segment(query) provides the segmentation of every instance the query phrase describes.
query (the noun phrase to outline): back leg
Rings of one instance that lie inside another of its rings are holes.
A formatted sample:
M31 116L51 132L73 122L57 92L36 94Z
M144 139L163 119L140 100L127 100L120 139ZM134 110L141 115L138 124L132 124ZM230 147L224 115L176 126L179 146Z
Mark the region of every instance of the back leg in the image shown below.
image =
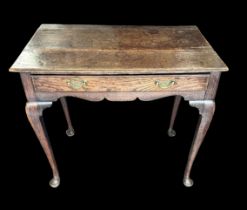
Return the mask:
M177 115L178 108L181 101L181 98L183 97L179 96L175 96L175 97L172 113L170 123L168 131L168 136L170 137L174 137L176 134L175 130L173 128L175 120L175 119Z
M62 106L65 116L68 126L68 129L66 131L67 136L72 137L70 136L74 136L75 133L72 125L70 116L68 108L67 102L65 97L61 97L60 99Z

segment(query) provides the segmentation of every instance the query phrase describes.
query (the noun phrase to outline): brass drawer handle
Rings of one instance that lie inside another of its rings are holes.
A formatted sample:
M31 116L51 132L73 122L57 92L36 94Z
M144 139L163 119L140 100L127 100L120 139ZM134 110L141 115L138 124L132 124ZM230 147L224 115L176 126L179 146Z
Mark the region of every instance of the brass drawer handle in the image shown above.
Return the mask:
M176 84L176 81L174 80L168 80L162 81L156 80L155 83L155 85L162 89L165 89L170 87Z
M66 81L68 86L73 89L77 89L84 88L84 90L87 86L87 81L85 80L73 79L68 80Z

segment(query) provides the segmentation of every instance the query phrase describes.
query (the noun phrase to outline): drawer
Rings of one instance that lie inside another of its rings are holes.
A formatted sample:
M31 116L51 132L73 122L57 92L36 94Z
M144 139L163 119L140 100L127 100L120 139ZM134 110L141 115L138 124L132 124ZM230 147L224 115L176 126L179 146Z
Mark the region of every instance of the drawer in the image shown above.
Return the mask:
M148 91L152 92L169 91L201 91L206 90L208 82L208 75L203 74L201 75L148 75L118 76L64 76L56 75L58 76L50 75L31 75L35 91L42 92L84 92L123 92L127 91L134 92L144 92Z

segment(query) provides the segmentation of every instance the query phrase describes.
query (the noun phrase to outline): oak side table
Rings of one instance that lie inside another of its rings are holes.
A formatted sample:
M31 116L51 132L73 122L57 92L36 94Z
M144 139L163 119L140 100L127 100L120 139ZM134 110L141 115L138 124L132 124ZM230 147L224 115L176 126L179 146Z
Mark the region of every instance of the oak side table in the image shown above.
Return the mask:
M11 72L16 72L20 74L27 100L26 107L26 113L29 121L48 159L53 175L50 186L55 188L59 186L60 180L59 172L42 118L43 110L52 106L53 102L60 99L68 125L67 135L73 137L74 133L65 97L70 96L93 101L100 101L104 99L112 101L131 101L138 98L144 101L152 100L175 95L175 100L168 132L170 138L176 134L173 127L179 104L182 97L199 110L200 117L188 158L183 181L184 185L188 187L192 186L193 182L190 178L191 168L212 119L215 108L214 100L221 73L229 70L200 32L196 26L118 26L96 25L74 25L42 24L38 29L10 69Z

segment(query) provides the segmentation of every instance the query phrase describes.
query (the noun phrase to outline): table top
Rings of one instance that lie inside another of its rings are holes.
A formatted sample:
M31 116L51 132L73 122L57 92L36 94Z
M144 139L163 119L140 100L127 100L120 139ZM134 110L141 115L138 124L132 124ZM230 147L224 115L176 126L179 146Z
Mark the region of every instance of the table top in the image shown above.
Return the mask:
M29 72L35 74L102 74L154 74L177 73L199 73L217 71L228 71L227 67L207 41L196 26L124 26L102 25L72 25L50 24L42 24L37 30L20 55L10 69L13 72Z

